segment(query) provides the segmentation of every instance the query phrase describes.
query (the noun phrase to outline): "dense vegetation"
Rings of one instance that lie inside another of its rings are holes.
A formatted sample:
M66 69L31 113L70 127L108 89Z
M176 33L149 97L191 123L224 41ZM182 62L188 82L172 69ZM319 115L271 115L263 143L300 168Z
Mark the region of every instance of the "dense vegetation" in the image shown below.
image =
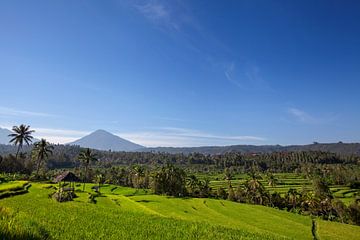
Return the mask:
M273 152L265 153L245 153L233 152L217 155L206 155L198 153L178 154L147 152L122 152L100 151L85 149L75 146L51 145L44 138L33 145L30 144L32 132L28 126L23 125L13 128L12 140L16 147L6 147L11 154L0 156L0 171L6 173L0 180L0 184L23 184L14 188L5 188L0 196L7 197L28 193L29 182L12 182L16 180L47 181L51 180L66 168L74 171L74 178L80 178L83 183L82 188L75 195L70 185L70 192L59 188L49 196L59 201L72 200L89 192L86 183L91 182L96 183L95 193L90 193L88 201L95 204L100 197L105 184L134 188L140 191L184 199L188 197L207 199L203 203L217 199L248 204L266 206L304 215L345 223L360 225L360 200L357 196L360 192L360 159L358 155L341 154L318 151ZM19 237L35 238L39 235L42 239L46 235L32 233L28 236L25 230L15 230L23 235ZM2 208L3 219L12 218L12 214L8 214L6 209ZM3 232L10 235L14 233L3 226ZM50 186L49 191L53 191L54 187ZM253 238L262 238L254 235ZM312 227L316 228L313 221Z

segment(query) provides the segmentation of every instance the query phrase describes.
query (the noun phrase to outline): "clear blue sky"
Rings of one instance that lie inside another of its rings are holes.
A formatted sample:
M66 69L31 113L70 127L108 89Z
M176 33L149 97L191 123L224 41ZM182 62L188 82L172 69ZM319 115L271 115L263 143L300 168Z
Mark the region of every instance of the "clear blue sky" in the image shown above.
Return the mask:
M16 124L25 123L36 129L38 137L45 137L54 142L67 142L97 129L104 129L146 146L188 146L242 144L300 144L314 142L360 142L360 1L286 1L257 0L211 1L206 0L192 1L29 1L3 0L0 5L0 127L10 127Z

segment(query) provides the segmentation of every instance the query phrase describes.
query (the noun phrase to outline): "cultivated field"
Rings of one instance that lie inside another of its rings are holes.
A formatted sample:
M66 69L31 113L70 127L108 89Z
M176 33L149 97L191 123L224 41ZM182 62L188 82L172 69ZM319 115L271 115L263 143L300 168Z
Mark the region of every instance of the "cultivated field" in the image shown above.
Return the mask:
M312 184L311 180L304 178L299 175L291 173L279 173L273 175L277 179L275 186L269 186L268 181L266 175L261 175L259 180L265 187L265 188L271 192L277 192L283 195L287 193L290 188L295 189L300 192L304 189L308 190L312 190ZM334 197L339 199L346 204L350 204L358 195L360 198L360 189L351 189L350 187L342 185L330 185L330 188ZM224 174L214 175L205 175L198 174L198 177L201 179L209 178L211 187L216 190L220 187L227 189L228 185L228 181L224 179ZM249 175L245 174L238 174L233 176L233 178L231 181L233 188L235 188L249 179Z
M145 191L110 185L106 185L101 188L102 195L95 198L96 203L89 203L89 198L93 184L87 184L86 191L81 193L79 185L76 193L79 197L71 202L59 203L47 196L54 191L54 185L48 184L32 183L28 193L5 198L0 201L0 234L2 238L10 239L313 239L313 233L320 239L357 239L360 234L360 227L356 226L324 221L316 219L315 230L311 218L262 206L242 204L223 200L192 198L174 198L149 194ZM23 182L0 183L0 188L3 192L12 191L17 184L27 184Z

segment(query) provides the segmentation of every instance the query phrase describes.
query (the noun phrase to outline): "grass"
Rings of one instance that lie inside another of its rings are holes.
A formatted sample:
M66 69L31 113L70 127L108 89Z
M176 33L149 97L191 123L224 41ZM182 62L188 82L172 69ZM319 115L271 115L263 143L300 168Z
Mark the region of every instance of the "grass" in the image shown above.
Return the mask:
M102 195L96 198L96 204L89 203L88 199L92 184L86 184L86 192L77 191L76 193L79 197L72 202L60 203L48 198L48 194L54 191L48 184L32 183L29 193L0 200L0 238L5 239L312 239L311 227L312 223L310 218L270 208L211 199L186 198L182 199L148 194L147 192L134 189L110 185L104 185L101 189ZM321 239L357 239L353 236L360 236L360 227L318 220L318 234ZM6 184L12 187L12 182ZM83 189L80 185L77 189Z
M29 182L27 181L10 181L12 182L2 183L0 185L0 193L2 192L9 191L13 191L21 189Z

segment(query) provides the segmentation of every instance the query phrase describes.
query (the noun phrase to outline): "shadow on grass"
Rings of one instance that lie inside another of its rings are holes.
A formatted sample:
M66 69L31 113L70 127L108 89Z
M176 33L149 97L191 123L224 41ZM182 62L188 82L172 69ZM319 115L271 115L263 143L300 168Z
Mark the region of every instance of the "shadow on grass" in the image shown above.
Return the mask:
M0 228L0 239L5 240L14 240L12 239L21 240L49 240L51 239L48 232L42 227L36 227L35 225L34 229L35 228L33 232L31 230L30 232L20 228L16 228L11 230L9 229Z
M22 233L18 234L14 233L6 233L0 232L0 239L5 240L14 240L12 239L21 240L39 240L48 239L50 238L45 238L32 235L33 234Z
M138 200L135 202L146 203L153 202L157 202L159 201L149 200Z

